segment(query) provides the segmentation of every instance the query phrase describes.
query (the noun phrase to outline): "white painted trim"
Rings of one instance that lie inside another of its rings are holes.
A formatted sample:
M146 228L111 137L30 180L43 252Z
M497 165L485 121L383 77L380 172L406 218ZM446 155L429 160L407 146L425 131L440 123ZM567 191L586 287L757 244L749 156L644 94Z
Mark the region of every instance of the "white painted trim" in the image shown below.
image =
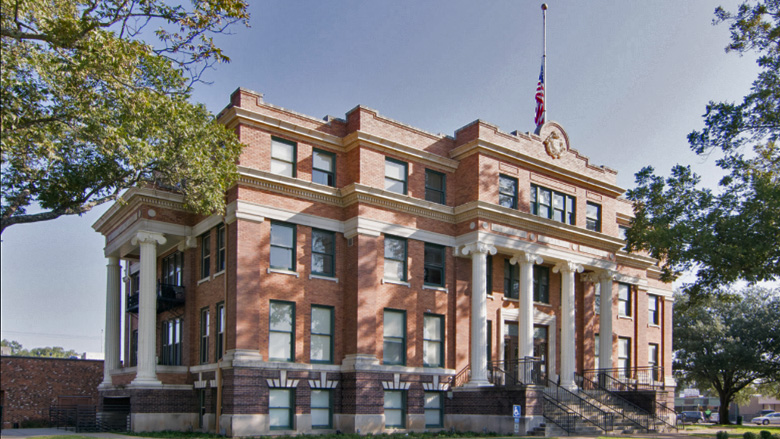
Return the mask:
M195 236L199 236L205 233L220 224L223 223L224 219L222 215L212 215L192 227L191 235Z
M296 277L300 277L299 273L294 271L285 270L279 269L268 268L267 271L268 274L275 273L287 275L291 275Z
M646 290L648 294L650 294L668 298L673 298L674 292L670 290L665 290L660 288L649 286L640 286L639 290Z
M339 283L339 279L335 277L323 276L322 275L310 274L308 279L317 279Z
M399 285L403 286L410 287L410 283L408 282L395 280L391 279L384 278L380 280L382 284L390 284Z
M183 237L191 235L191 227L160 221L145 219L140 219L123 232L110 244L104 248L104 254L106 257L113 256L124 246L128 245L132 239L136 236L139 231L143 231L165 235L174 235Z
M423 284L422 289L425 290L431 290L436 291L443 292L448 295L448 289L445 287L434 286Z
M260 218L281 221L339 233L344 233L344 222L279 208L273 208L249 202L238 200L235 207L236 211L236 215L239 219L252 218L257 222L261 222Z
M374 236L378 236L381 234L387 234L409 239L416 240L448 247L455 247L456 243L456 239L451 236L385 222L361 217L354 217L349 220L345 221L345 236L349 237L354 236L359 233L368 234Z

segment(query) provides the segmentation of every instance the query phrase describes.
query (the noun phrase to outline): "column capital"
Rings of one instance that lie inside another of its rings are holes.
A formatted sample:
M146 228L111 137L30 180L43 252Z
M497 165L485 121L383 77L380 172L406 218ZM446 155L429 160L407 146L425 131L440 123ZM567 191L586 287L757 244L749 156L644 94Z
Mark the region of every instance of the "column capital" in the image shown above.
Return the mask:
M556 264L553 268L553 272L556 273L561 272L565 274L577 272L575 273L581 273L585 270L582 265L569 261L561 261Z
M539 264L543 263L543 258L535 254L527 252L519 252L514 254L510 260L510 264L514 265L519 262L522 264L527 263L535 264Z
M131 240L131 244L135 245L143 243L156 244L164 244L167 240L163 235L159 233L143 231L139 231Z
M470 254L473 256L477 254L487 254L494 255L497 253L497 249L493 245L486 243L477 241L470 244L465 245L461 250L461 254L465 256Z
M596 273L596 274L599 281L615 280L616 276L617 276L617 272L613 270L606 270L606 269Z

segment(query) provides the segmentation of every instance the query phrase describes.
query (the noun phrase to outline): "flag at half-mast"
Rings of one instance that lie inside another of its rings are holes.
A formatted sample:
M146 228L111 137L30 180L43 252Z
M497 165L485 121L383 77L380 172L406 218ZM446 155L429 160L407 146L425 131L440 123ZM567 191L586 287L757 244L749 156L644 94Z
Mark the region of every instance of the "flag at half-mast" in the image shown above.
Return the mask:
M544 64L542 64L538 82L535 96L536 104L536 108L534 121L537 127L541 126L545 121L545 94L544 71Z

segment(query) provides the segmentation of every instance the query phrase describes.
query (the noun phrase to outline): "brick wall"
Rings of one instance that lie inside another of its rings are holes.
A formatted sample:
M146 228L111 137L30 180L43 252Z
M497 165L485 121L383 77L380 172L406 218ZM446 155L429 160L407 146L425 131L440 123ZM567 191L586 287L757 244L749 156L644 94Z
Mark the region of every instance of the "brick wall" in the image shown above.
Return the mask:
M2 428L11 428L26 421L48 420L49 407L56 404L60 396L74 396L89 397L92 404L97 404L98 398L97 386L103 381L103 360L76 360L49 358L37 358L0 356L0 386L2 390L3 420Z

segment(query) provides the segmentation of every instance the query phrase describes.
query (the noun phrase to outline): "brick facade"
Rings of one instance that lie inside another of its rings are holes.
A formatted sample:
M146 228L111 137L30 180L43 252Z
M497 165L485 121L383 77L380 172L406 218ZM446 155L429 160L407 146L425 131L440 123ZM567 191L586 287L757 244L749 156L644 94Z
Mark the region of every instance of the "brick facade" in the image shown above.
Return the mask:
M18 428L32 422L38 425L48 423L50 407L61 402L67 404L69 400L77 400L81 404L97 405L98 401L97 387L103 376L103 361L95 360L76 360L66 359L2 356L0 360L0 389L2 393L3 419L2 428Z
M481 242L494 252L487 257L491 287L485 299L491 361L515 361L521 296L530 293L524 284L514 293L518 255L537 255L548 278L541 287L544 297L533 304L534 323L539 330L538 349L550 379L561 373L562 358L571 352L576 373L596 368L595 336L601 332L596 308L597 275L608 273L613 287L612 318L613 368L625 360L631 368L648 366L648 345L657 344L665 381L671 374L671 288L660 281L656 261L645 256L624 253L619 227L628 225L632 213L612 169L594 164L571 147L563 127L550 121L536 133L506 133L481 120L458 129L453 136L434 135L381 116L376 111L358 106L343 118L319 120L268 104L259 94L239 88L219 119L237 132L245 147L239 162L240 179L228 192L225 216L198 217L184 211L176 195L147 188L131 190L94 225L106 238L106 256L125 260L125 279L131 279L140 269L138 245L133 241L140 231L159 233L166 242L157 246L156 279L167 279L163 262L169 255L182 253L179 283L185 290L185 303L157 314L155 329L156 377L165 388L149 389L133 384L137 373L130 336L140 328L137 309L125 315L123 367L115 367L103 395L130 396L134 430L171 428L156 414L177 413L176 427L211 429L234 436L315 431L312 389L329 391L330 430L379 432L399 429L385 426L388 414L399 409L405 420L403 430L450 428L511 428L511 401L521 401L528 407L527 428L538 422L542 408L538 389L454 388L450 380L472 363L471 339L477 320L472 314L472 271L477 269L464 247ZM312 335L312 306L332 310L326 338L332 352L325 362L311 360L324 341ZM317 273L313 264L315 234L332 233L333 274ZM563 309L564 281L561 263L573 267L574 334L565 336L562 325L570 310ZM425 392L439 392L443 423L426 426ZM403 245L403 277L389 278L385 269L400 261L386 258L386 242ZM386 189L386 162L404 167L404 193ZM319 184L316 157L332 157L333 185ZM394 342L385 327L385 311L402 314L404 326ZM444 176L444 204L427 200L431 187L426 180ZM619 316L618 284L629 284L631 315ZM513 201L501 203L500 177L517 183ZM162 364L170 337L178 339L178 364ZM649 297L659 297L659 324L648 323ZM293 145L291 162L272 155L274 145ZM631 339L630 359L618 358L618 340ZM429 339L426 318L444 328L439 339ZM589 226L589 203L599 208L598 231ZM161 333L166 324L180 318L181 329L176 336ZM435 286L426 281L426 270L440 270L443 278ZM393 408L387 392L402 392L403 408ZM271 315L276 303L293 312L274 321ZM430 367L428 349L441 349L440 363ZM401 364L389 364L388 356L399 354L393 343L402 343ZM280 414L290 415L290 426L275 431ZM290 398L292 407L275 407L272 398ZM271 265L275 257L291 265L291 270ZM204 276L204 249L208 249L208 274ZM224 226L224 246L220 248L219 228ZM272 236L274 226L290 235ZM208 335L201 317L208 311ZM218 309L225 308L222 332ZM546 205L554 215L541 217ZM293 175L279 175L288 165ZM224 253L224 270L216 264Z

